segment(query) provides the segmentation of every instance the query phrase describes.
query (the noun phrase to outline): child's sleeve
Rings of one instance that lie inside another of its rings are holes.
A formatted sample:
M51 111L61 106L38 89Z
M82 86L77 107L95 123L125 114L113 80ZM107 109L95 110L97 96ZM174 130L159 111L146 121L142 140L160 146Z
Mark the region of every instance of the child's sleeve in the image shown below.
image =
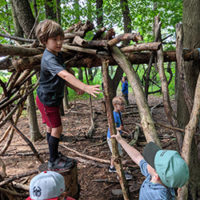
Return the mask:
M144 176L148 176L149 174L147 168L147 162L143 159L142 159L139 164L141 172Z
M49 60L46 60L46 66L48 70L53 76L57 75L60 71L65 70L64 66L59 63L54 57L50 57L52 58L49 58Z

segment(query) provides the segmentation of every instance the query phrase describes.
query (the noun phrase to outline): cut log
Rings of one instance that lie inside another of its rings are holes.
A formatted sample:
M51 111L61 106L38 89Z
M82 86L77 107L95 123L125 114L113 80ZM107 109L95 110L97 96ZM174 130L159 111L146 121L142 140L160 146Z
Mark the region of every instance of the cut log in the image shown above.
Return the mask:
M124 52L129 52L138 51L136 52L140 51L144 51L147 50L154 51L158 50L160 48L161 42L154 42L150 43L145 43L137 44L121 48L121 51Z
M68 196L70 196L76 199L78 199L80 190L80 187L78 183L78 177L77 168L77 164L75 160L74 159L73 165L70 169L57 171L59 173L64 177L65 181L65 185L66 189L65 191L67 192ZM40 172L49 170L48 169L48 163L45 163L39 166L39 170Z
M30 56L37 55L42 53L42 51L38 49L34 48L29 48L19 47L11 45L6 45L0 44L0 56L14 55L27 56L25 57Z

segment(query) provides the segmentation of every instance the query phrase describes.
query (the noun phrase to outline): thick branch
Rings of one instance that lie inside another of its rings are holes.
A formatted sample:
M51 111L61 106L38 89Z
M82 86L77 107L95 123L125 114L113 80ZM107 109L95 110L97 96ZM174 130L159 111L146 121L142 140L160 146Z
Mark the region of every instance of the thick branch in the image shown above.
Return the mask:
M151 43L143 43L137 44L130 46L124 47L120 49L122 52L129 52L138 51L136 52L140 51L144 51L147 50L154 51L158 50L160 48L161 42L153 42Z
M143 131L148 142L153 141L156 143L160 146L160 142L157 135L153 120L152 119L143 91L138 77L137 76L137 75L133 69L131 64L124 55L120 52L119 48L115 47L112 47L112 55L121 68L123 69L127 76L133 90L136 101L138 108L141 120Z
M138 33L124 33L126 34L122 34L116 37L108 42L108 45L111 47L115 45L121 41L129 41L131 40L136 42L141 41L143 40L142 36Z
M34 48L28 48L16 46L10 45L6 45L0 44L0 56L4 56L9 55L14 56L12 55L27 56L32 56L37 55L42 53L42 51L38 49Z

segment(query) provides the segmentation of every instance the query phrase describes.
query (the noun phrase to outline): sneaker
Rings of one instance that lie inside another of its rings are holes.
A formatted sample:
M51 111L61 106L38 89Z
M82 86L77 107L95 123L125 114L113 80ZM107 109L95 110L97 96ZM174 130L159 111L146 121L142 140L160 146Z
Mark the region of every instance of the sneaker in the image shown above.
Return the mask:
M60 158L58 158L53 162L48 161L48 170L53 171L57 171L69 169L73 166L74 163L72 161L68 162L67 162Z
M114 166L112 168L110 165L109 170L109 172L114 173L116 172L116 170Z
M125 178L128 182L128 180L132 180L133 176L132 175L125 172ZM118 181L119 179L119 177L117 176Z
M131 174L125 173L125 176L126 180L132 180L133 176Z

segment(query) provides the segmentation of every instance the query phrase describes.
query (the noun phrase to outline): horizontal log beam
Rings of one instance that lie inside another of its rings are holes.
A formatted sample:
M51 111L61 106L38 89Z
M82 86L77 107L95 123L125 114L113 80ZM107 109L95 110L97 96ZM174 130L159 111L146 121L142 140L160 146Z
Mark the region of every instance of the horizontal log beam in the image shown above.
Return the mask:
M19 56L32 56L37 55L42 53L42 51L38 49L34 48L29 48L21 47L10 45L6 45L0 44L0 56L5 56L9 55L14 56L14 55Z
M129 52L138 51L136 52L141 51L155 51L159 49L161 45L161 42L154 42L150 43L142 43L129 46L121 48L120 50L123 52Z
M88 56L84 55L79 59L74 58L74 59L69 59L69 56L68 57L65 62L67 64L67 68L76 67L78 68L83 67L89 67L87 68L101 66L101 61L100 57L102 57L102 53L100 56L97 51L93 49L87 49L79 47L75 47L67 45L68 46L63 45L67 48L63 48L63 52L67 54L69 54L69 50L75 51L79 50L77 51L81 53L86 53L93 54L92 56ZM39 65L41 60L42 54L33 57L29 57L15 61L14 64L13 68L22 71L26 69L38 69L38 65ZM138 53L126 53L126 55L132 64L148 64L151 54L150 52L140 52ZM198 49L188 50L185 49L183 52L183 56L185 61L199 60L200 57ZM174 51L168 51L164 52L164 62L176 62L176 52ZM116 63L111 56L104 56L105 58L109 60L109 65L116 65ZM11 70L11 66L9 66L8 69ZM74 56L70 56L72 58ZM1 71L1 67L0 65L0 69Z

